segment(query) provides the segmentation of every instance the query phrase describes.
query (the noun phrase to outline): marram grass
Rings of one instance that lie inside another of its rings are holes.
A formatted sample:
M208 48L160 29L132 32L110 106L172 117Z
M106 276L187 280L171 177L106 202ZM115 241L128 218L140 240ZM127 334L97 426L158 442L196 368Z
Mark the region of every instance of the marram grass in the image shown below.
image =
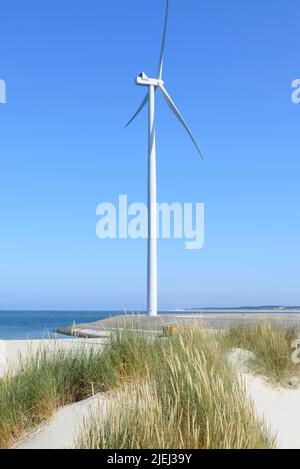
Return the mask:
M265 424L256 417L252 403L247 399L245 391L225 359L223 343L219 334L212 335L197 325L190 329L184 329L175 337L155 340L151 343L147 342L147 353L140 347L134 347L130 338L131 345L123 355L126 383L117 398L113 396L109 401L106 416L96 412L86 421L78 444L78 448L118 449L161 448L165 449L184 448L266 448L274 446L274 439L268 434ZM134 370L134 380L129 379L128 370ZM125 337L124 352L128 348Z
M295 327L284 328L274 322L266 322L260 323L258 322L252 325L238 325L230 327L224 335L224 341L227 347L237 347L249 350L255 354L255 359L251 360L249 364L252 371L265 376L274 382L286 384L292 376L296 376L300 377L300 364L293 363L292 356L292 343L299 335Z
M118 336L103 348L96 345L89 349L84 348L75 350L71 352L57 348L56 353L50 352L49 348L43 347L34 355L20 361L16 372L8 372L6 376L0 380L0 448L9 447L26 431L31 429L50 418L59 407L81 400L99 392L103 392L135 379L143 374L143 361L148 353L147 347L149 343L146 339L126 333L122 339ZM132 357L139 355L139 368Z
M28 430L48 419L59 407L85 398L95 393L116 390L108 395L119 396L108 399L107 418L103 420L101 415L94 414L86 423L77 447L84 448L262 448L273 446L274 440L269 435L263 421L257 420L252 403L247 399L245 391L226 361L223 340L220 334L211 334L197 325L189 329L182 329L178 336L163 338L150 339L145 335L127 331L118 334L103 348L82 349L75 352L59 350L54 354L45 349L26 360L20 361L17 372L10 372L0 382L0 447L8 447Z

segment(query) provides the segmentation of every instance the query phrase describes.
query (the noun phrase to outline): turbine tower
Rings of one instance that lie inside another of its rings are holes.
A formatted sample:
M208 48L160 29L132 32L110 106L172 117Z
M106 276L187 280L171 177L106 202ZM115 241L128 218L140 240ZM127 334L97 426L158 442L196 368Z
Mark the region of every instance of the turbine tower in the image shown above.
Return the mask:
M136 79L136 84L140 86L148 87L148 91L139 108L125 126L128 127L148 103L149 112L148 115L149 120L148 129L148 224L148 257L147 280L147 310L149 317L157 316L157 198L156 175L156 150L155 127L155 94L158 89L162 92L164 98L170 108L187 132L195 145L202 159L203 157L198 145L185 121L166 89L162 79L163 73L164 57L169 11L169 0L167 0L164 26L161 50L158 69L158 74L157 78L149 78L145 73L141 73Z

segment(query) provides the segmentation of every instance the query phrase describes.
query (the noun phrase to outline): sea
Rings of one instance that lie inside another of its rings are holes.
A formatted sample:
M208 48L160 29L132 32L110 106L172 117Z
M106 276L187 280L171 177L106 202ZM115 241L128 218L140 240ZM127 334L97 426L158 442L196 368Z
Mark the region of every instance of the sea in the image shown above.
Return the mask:
M0 340L27 339L38 339L56 337L55 330L58 328L69 326L75 323L76 324L92 322L103 319L124 314L124 311L26 311L22 310L18 311L10 311L0 310ZM300 314L300 307L259 306L259 307L227 308L214 309L216 308L182 309L161 311L160 314L173 312L173 314L190 313L202 313L211 316L227 313L243 315L247 313L256 314L266 313L289 314L293 316L296 313ZM58 337L62 339L66 338L70 339L70 337L59 334Z
M0 311L0 340L17 339L34 339L49 338L54 336L56 328L68 326L74 323L78 324L81 323L97 321L111 316L123 314L121 311L110 312L106 311L91 312L87 311ZM59 338L71 338L60 334L59 333Z

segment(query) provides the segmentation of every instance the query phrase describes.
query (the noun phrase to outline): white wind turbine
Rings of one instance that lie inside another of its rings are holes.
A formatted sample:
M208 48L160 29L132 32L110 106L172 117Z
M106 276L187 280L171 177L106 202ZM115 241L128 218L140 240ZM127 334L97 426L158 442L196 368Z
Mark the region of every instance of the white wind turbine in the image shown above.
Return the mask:
M148 91L140 106L133 116L126 125L127 128L131 123L148 103L149 107L148 167L148 258L147 281L147 311L149 316L157 316L157 199L156 176L156 153L155 130L154 118L155 114L155 92L160 89L168 105L188 133L203 160L202 154L192 134L184 119L164 86L164 82L162 79L164 56L169 10L169 0L167 0L163 36L158 71L158 78L149 78L145 73L141 73L136 79L136 84L140 86L144 86L148 87Z

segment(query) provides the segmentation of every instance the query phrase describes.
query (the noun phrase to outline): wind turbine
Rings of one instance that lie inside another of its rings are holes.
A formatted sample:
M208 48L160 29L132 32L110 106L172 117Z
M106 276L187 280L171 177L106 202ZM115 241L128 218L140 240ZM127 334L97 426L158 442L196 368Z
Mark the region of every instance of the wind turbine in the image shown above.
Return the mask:
M149 317L157 316L157 195L156 172L156 150L155 127L154 119L155 117L155 92L159 89L162 93L165 100L172 111L188 133L201 157L203 159L202 154L198 145L185 121L166 89L162 79L163 73L164 57L169 11L169 0L167 0L164 26L157 78L149 78L143 71L136 79L136 84L140 86L148 87L148 91L140 106L126 125L127 128L135 119L147 104L149 109L148 140L148 258L147 281L147 310Z

